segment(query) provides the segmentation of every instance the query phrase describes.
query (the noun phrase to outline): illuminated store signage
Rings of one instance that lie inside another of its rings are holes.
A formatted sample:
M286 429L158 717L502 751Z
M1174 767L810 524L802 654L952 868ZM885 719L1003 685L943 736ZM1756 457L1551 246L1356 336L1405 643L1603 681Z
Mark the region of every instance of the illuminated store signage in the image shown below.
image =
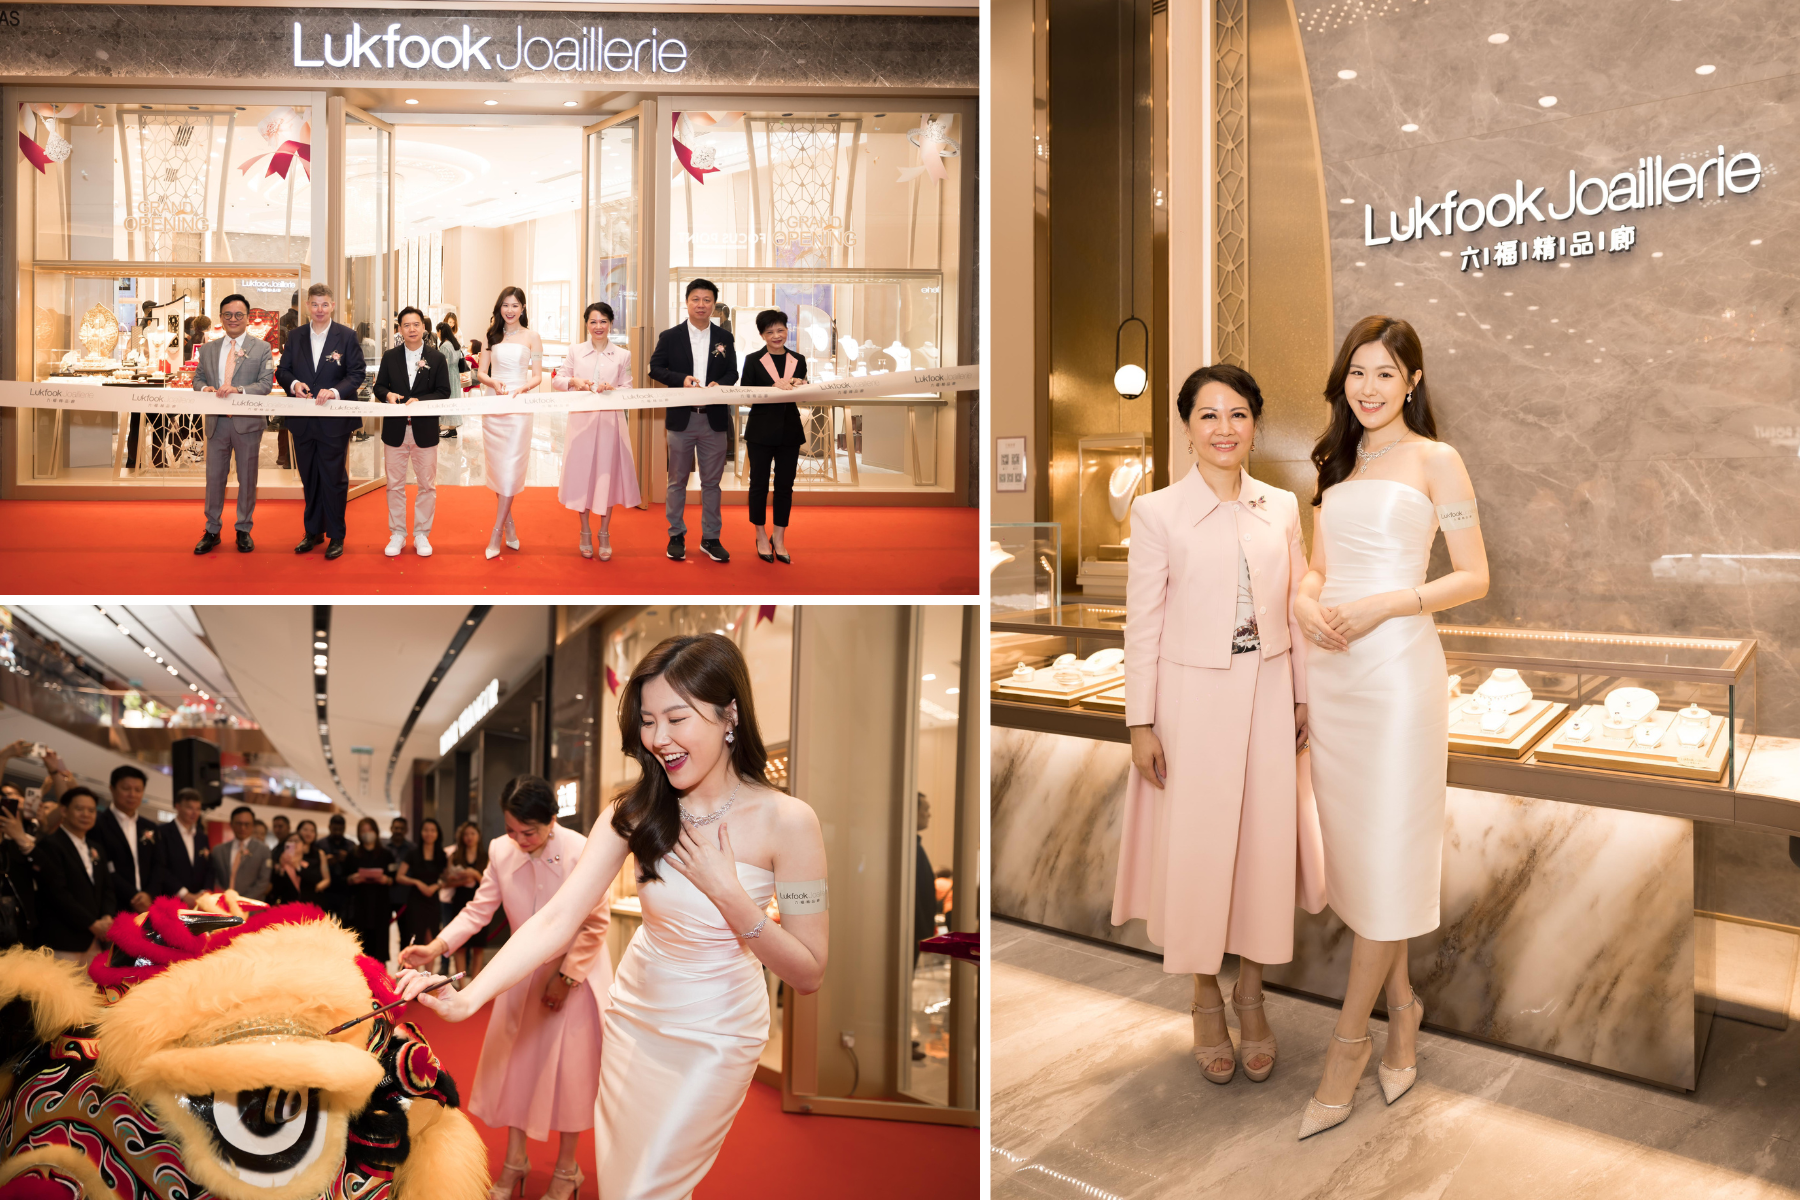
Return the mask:
M490 682L443 733L440 738L440 756L445 755L496 706L498 697L498 678Z
M358 21L338 31L306 35L301 21L293 22L295 68L343 67L382 70L416 70L431 66L446 70L464 70L539 71L676 74L686 67L688 51L684 42L674 38L663 39L653 27L650 37L635 40L605 36L603 26L583 27L579 35L552 39L540 36L525 39L522 25L515 27L514 47L492 44L495 35L476 35L469 24L462 24L460 34L446 34L432 38L416 33L404 35L402 22L389 23L384 31L363 31Z
M1751 192L1762 182L1763 167L1757 154L1742 151L1728 156L1722 144L1715 155L1697 164L1682 160L1666 166L1662 154L1639 159L1635 170L1619 172L1607 180L1597 176L1581 180L1573 168L1568 173L1566 202L1559 211L1555 200L1540 202L1548 188L1541 185L1527 194L1523 180L1516 181L1514 191L1498 193L1485 201L1449 190L1442 201L1428 204L1419 196L1405 213L1390 211L1386 236L1377 236L1373 206L1365 204L1364 246L1403 243L1428 236L1451 237L1456 234L1523 225L1528 215L1540 222L1569 220L1578 214L1585 217L1674 205L1705 198L1710 184L1714 198Z

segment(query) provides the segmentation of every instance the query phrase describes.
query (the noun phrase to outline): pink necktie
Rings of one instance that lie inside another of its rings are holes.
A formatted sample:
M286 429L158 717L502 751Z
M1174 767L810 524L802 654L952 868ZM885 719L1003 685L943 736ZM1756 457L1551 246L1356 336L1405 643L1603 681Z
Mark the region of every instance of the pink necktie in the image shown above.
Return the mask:
M238 871L244 852L244 843L240 840L235 845L228 887L235 889Z
M225 364L222 370L221 383L229 385L233 382L236 363L240 357L235 341L227 341L226 346Z

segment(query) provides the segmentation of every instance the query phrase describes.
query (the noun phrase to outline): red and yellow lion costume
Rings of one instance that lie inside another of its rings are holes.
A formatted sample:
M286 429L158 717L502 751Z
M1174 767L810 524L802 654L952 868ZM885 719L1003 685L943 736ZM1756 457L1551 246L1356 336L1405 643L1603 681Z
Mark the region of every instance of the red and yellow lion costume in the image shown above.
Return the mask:
M355 936L308 904L270 908L226 894L206 897L195 910L161 898L144 915L119 917L113 925L114 950L87 970L23 948L0 954L0 1200L481 1200L488 1186L486 1149L459 1107L455 1086L416 1029L385 1014L331 1037L325 1031L399 998L382 966L360 954Z

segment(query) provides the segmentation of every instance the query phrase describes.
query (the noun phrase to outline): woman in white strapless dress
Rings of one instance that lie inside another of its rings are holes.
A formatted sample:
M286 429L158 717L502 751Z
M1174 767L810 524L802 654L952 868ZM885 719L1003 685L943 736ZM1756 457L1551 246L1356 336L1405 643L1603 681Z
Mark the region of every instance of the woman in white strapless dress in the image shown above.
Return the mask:
M463 991L419 999L451 1021L465 1018L564 949L591 909L603 902L628 853L635 857L643 918L614 975L604 1022L596 1135L599 1200L683 1200L709 1171L754 1076L771 1022L762 966L803 994L818 990L827 964L826 857L819 822L808 804L765 783L766 755L755 718L747 665L734 643L721 634L669 638L650 651L633 672L619 699L622 742L643 768L641 778L593 829L573 875ZM400 981L409 998L443 977L404 971ZM777 895L780 917L772 920L764 910Z
M1414 1046L1424 1013L1408 981L1407 939L1437 928L1448 747L1447 670L1431 613L1482 598L1489 577L1470 478L1456 450L1437 440L1418 336L1406 321L1371 315L1351 328L1325 387L1332 422L1311 455L1319 470L1311 567L1293 607L1304 635L1315 644L1307 662L1312 776L1324 848L1328 902L1355 935L1348 985L1320 1085L1302 1118L1301 1139L1346 1120L1355 1088L1373 1048L1366 1028L1376 996L1385 984L1389 1021L1378 1081L1389 1104L1416 1079ZM1454 569L1427 583L1431 547L1441 527Z
M542 344L538 334L529 329L524 292L516 286L507 286L498 296L489 330L489 346L482 352L477 380L498 395L515 395L535 391L539 385ZM489 560L498 556L502 544L515 551L521 548L511 516L512 499L525 487L531 448L533 413L482 415L484 475L487 486L497 493L496 519L485 554Z

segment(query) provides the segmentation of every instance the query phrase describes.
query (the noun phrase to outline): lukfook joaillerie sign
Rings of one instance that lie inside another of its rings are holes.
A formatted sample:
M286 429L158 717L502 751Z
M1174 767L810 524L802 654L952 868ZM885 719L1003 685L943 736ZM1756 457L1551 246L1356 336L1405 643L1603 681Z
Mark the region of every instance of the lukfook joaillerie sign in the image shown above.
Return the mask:
M634 40L605 34L604 26L582 27L576 37L525 36L524 25L515 25L510 39L499 33L483 33L478 25L462 24L459 32L431 36L405 32L402 22L390 22L385 29L366 30L356 20L336 30L306 30L302 20L293 21L293 65L297 68L366 68L401 71L434 67L445 70L543 71L657 74L678 74L687 66L688 50L682 39L664 36L654 27L650 36Z
M1365 204L1364 246L1407 243L1431 236L1443 237L1525 225L1527 217L1543 223L1704 201L1711 186L1713 199L1751 192L1763 182L1764 167L1757 153L1741 151L1728 155L1723 144L1716 153L1696 162L1686 156L1668 164L1661 153L1638 159L1635 169L1581 179L1577 170L1570 168L1561 209L1555 199L1544 200L1548 186L1539 186L1527 193L1523 179L1516 180L1514 190L1499 192L1485 200L1450 189L1441 201L1428 202L1417 195L1409 209L1389 212L1386 236L1377 236L1373 205Z

